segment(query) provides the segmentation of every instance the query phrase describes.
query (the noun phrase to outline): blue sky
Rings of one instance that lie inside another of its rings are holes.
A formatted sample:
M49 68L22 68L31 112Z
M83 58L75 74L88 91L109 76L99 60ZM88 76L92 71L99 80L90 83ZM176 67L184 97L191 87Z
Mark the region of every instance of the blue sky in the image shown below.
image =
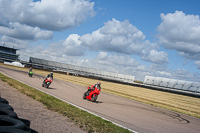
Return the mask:
M146 75L194 81L200 82L200 32L200 21L199 17L200 13L200 1L198 0L118 0L44 0L40 1L36 0L10 0L8 1L0 0L0 43L10 46L14 46L20 49L19 53L22 60L27 60L31 56L46 59L93 68L120 73L134 75L136 80L143 81Z

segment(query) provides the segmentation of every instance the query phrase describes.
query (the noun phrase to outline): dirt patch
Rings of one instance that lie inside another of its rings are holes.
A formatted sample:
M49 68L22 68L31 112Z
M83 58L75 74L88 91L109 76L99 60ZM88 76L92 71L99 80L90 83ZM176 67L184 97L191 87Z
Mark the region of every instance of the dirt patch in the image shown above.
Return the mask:
M31 128L41 133L81 133L86 132L73 123L69 118L65 117L60 114L56 112L51 111L46 109L44 105L21 93L17 90L6 83L0 80L0 94L2 98L4 98L9 101L9 104L13 107L19 118L23 118L31 121Z

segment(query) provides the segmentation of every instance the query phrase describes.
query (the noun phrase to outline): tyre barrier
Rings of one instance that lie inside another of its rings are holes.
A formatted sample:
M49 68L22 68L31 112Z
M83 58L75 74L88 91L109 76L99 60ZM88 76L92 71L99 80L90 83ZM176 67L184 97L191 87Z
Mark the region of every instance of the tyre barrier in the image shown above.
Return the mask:
M5 116L14 118L18 118L16 113L14 111L4 108L0 108L0 116Z
M11 117L5 116L0 116L0 127L1 129L6 128L10 128L21 129L25 129L25 124L21 121Z
M0 133L27 133L27 131L22 130L18 129L10 128L0 128Z
M0 103L0 108L4 108L14 111L13 107L8 104L2 103Z
M0 97L0 103L4 103L9 104L9 102L5 99Z
M22 118L19 118L15 112L14 111L13 107L9 105L9 103L6 99L2 98L0 98L0 133L38 133L38 132L30 128L30 121Z

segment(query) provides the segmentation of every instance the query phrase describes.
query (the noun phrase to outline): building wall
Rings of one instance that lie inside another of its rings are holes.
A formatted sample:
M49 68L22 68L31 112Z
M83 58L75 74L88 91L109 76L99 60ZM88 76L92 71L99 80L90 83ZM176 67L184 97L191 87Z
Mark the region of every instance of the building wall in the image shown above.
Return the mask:
M19 60L19 54L16 54L16 52L18 49L6 47L4 46L0 46L0 57L2 61L17 60Z

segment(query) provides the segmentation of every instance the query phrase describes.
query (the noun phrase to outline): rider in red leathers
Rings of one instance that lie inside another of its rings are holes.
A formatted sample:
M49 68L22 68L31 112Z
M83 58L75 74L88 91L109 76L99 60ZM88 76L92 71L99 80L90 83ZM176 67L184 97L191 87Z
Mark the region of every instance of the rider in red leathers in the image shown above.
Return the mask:
M44 80L44 84L46 80L47 79L50 77L51 77L53 81L53 72L51 72L51 73L47 75L47 76Z
M98 89L101 89L101 82L97 82L97 84L93 85L92 84L89 90L88 88L88 94L89 96L89 92L94 91L95 87Z

